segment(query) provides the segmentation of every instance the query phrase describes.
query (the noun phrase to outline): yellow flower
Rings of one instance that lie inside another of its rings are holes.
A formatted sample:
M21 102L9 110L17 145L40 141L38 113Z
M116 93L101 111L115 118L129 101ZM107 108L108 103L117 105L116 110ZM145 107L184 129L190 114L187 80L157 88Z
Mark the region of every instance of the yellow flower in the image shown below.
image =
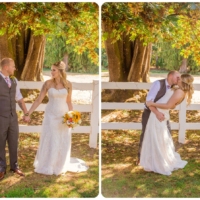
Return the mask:
M75 128L74 127L81 124L81 116L80 112L76 111L70 111L66 113L65 114L63 117L63 123L67 124L68 128L69 127Z
M10 78L10 79L15 80L15 76L11 75Z

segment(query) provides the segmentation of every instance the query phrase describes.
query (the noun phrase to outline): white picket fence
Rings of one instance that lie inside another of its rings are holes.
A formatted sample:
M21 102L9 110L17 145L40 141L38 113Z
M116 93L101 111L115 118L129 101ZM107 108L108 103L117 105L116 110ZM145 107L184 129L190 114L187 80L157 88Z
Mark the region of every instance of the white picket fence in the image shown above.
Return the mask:
M179 142L184 144L185 140L185 134L186 130L200 130L200 123L186 123L186 111L189 110L200 110L200 104L191 104L188 106L186 106L186 101L183 101L180 105L176 106L175 110L179 110L179 123L171 122L171 126L172 130L179 130ZM126 90L124 89L136 90L149 89L152 83L148 83L128 82L102 82L101 89L115 89ZM101 125L101 129L104 130L117 130L121 129L125 130L130 129L136 130L140 130L143 128L142 127L141 123L135 123L131 122L127 123L117 122L102 122ZM144 108L144 103L114 103L102 102L101 105L101 109L104 110L113 110L117 109L128 110L143 110ZM200 91L200 84L194 84L194 90L196 90Z
M90 104L73 105L74 110L77 110L81 112L89 112L90 114L90 126L81 126L75 127L72 131L72 133L84 133L88 134L89 132L89 146L92 148L96 148L97 146L99 127L99 81L95 80L94 79L92 83L78 83L72 82L72 86L73 90L92 90L92 103ZM20 89L36 89L40 90L42 88L43 82L22 81L19 81L19 85ZM19 131L28 133L31 132L35 132L40 133L41 131L42 126L40 125L33 126L27 125L19 125ZM44 111L46 106L46 104L40 104L36 110L34 111ZM32 104L30 103L26 103L27 110L28 109L30 108ZM17 111L21 110L17 103L16 106Z

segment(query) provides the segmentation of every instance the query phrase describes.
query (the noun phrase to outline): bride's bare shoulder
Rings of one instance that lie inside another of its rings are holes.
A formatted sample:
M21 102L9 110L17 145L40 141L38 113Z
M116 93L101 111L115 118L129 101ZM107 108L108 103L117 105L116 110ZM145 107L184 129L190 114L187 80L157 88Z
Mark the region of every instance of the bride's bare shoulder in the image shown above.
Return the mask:
M182 100L185 96L185 92L180 88L178 88L174 90L174 94L173 95L180 99L182 102Z
M173 90L177 93L184 93L184 92L181 88L177 88Z
M48 90L51 86L52 88L53 82L52 80L46 80L43 85L43 87L44 87Z

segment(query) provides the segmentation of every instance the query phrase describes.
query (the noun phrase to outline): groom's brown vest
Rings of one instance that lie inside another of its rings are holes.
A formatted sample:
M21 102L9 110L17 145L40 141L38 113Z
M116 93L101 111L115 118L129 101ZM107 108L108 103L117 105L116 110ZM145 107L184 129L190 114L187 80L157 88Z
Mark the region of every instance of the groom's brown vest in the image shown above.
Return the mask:
M16 84L12 79L11 81L12 83L10 89L8 86L6 82L2 76L0 74L0 116L7 117L8 117L12 114L14 116L16 116L16 103L15 99L16 93Z
M157 94L154 100L154 102L158 101L159 99L165 95L166 91L166 86L165 79L161 79L163 80L159 80L160 84L160 89ZM147 110L149 110L151 112L148 108Z
M149 108L145 108L143 113L142 116L142 132L140 137L139 150L138 157L140 157L140 153L142 145L144 135L146 127L151 111ZM161 79L163 80L159 80L160 84L160 88L154 100L154 102L158 101L159 99L165 95L166 91L166 86L165 79ZM167 125L170 131L170 127L169 122L166 123L168 123Z

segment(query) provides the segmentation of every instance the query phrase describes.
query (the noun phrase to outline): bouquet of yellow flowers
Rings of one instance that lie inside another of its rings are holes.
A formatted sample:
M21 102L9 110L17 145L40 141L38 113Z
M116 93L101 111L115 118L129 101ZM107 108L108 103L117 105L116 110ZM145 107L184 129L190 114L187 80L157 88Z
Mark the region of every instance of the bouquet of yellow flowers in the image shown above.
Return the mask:
M80 112L76 111L68 111L63 117L63 123L66 123L69 128L75 128L73 127L77 126L81 124L81 116Z

